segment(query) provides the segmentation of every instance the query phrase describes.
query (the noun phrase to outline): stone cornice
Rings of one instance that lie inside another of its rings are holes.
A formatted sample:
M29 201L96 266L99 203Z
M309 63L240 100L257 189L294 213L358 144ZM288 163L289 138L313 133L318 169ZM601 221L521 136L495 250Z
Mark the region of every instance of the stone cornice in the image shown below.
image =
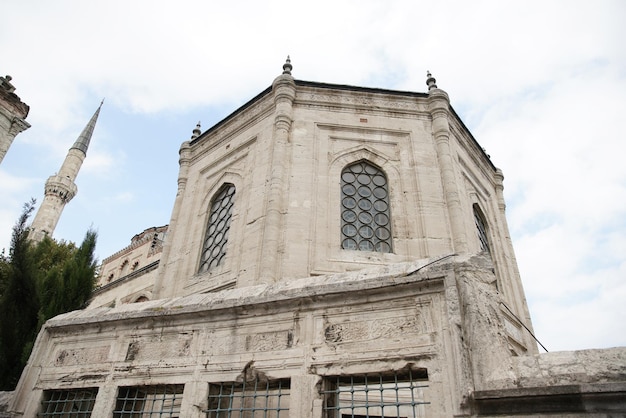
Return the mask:
M443 291L443 278L448 274L453 274L456 267L463 266L472 260L471 256L457 256L451 255L430 259L424 259L412 262L395 264L352 272L281 281L271 285L258 285L205 294L198 294L170 299L155 300L139 304L125 305L113 308L101 308L77 311L61 315L47 322L46 326L50 332L59 327L81 326L92 323L103 324L107 322L143 320L150 317L157 318L167 316L169 322L177 316L191 316L196 320L203 315L215 315L217 311L228 311L245 307L249 309L254 306L273 305L299 300L308 300L328 301L332 297L338 297L355 291L379 294L387 298L393 290L401 293L407 285L419 292L430 293ZM479 267L472 263L473 269L483 269L486 273L491 274L491 266Z
M28 116L29 111L29 107L26 103L22 102L20 98L14 92L10 92L3 88L0 88L0 105L13 115L19 118L24 119Z
M315 84L306 84L301 87L298 83L298 88L295 105L314 108L331 109L337 111L353 112L356 110L364 114L385 115L396 115L402 117L407 117L428 119L429 115L426 106L425 95L418 93L400 92L378 89L370 89L341 86L337 89L331 90L329 86L322 88Z

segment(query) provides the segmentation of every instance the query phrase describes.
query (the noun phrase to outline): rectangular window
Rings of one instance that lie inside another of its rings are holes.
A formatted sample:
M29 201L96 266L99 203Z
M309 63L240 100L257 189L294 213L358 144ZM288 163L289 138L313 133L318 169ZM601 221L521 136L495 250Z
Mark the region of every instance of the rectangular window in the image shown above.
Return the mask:
M85 418L90 417L93 409L97 393L99 388L83 388L81 389L57 390L48 390L44 391L41 411L37 417L79 418Z
M290 379L266 381L257 380L249 382L233 382L213 384L209 385L208 408L205 412L207 418L243 418L254 417L275 418L288 417L289 411Z
M398 417L405 418L412 418L425 416L425 405L429 403L424 400L424 388L428 387L426 370L422 369L385 374L329 377L325 379L323 392L324 400L324 418L359 418L363 417L376 418Z
M113 418L134 417L148 418L151 417L167 417L178 418L180 414L184 385L157 385L153 386L125 387L119 387L118 396L115 409L113 413Z

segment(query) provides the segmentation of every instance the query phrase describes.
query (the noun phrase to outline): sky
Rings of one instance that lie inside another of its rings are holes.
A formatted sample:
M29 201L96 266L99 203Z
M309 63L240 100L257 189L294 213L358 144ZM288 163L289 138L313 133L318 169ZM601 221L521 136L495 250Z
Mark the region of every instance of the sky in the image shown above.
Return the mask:
M11 230L24 205L33 196L40 204L46 179L58 171L69 149L104 97L104 103L86 158L77 179L78 194L66 207L53 236L80 243L89 227L98 230L97 254L100 260L128 245L132 236L150 227L168 224L176 190L179 147L200 120L203 132L270 85L290 54L295 79L426 93L426 71L431 71L439 87L449 94L453 108L504 174L508 222L537 338L550 351L626 346L626 137L621 117L626 109L626 2L562 0L423 1L371 0L263 1L61 0L4 0L0 30L0 73L12 75L17 94L31 107L27 120L33 126L17 136L0 166L0 249L9 247Z

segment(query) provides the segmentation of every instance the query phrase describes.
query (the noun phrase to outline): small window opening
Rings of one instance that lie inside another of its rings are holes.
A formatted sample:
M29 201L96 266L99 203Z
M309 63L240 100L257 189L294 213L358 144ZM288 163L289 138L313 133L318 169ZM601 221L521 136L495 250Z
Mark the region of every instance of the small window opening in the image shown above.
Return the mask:
M90 417L95 403L96 396L98 392L98 388L84 388L80 389L58 390L48 390L44 391L42 403L41 412L36 416L41 417L85 418Z
M262 381L257 378L250 382L234 382L210 384L209 388L208 409L204 411L207 418L254 417L258 416L266 418L285 418L289 417L290 379L285 379Z
M140 417L144 418L157 417L163 417L178 418L180 414L184 385L155 385L153 386L127 387L120 387L119 390L115 409L113 412L113 418L122 418L127 417L131 418Z
M347 417L356 418L362 417L377 418L397 417L408 418L422 417L426 415L425 406L430 403L425 400L424 391L427 386L427 374L425 368L403 372L393 372L388 374L340 376L325 378L323 391L324 401L323 409L325 418L343 418Z

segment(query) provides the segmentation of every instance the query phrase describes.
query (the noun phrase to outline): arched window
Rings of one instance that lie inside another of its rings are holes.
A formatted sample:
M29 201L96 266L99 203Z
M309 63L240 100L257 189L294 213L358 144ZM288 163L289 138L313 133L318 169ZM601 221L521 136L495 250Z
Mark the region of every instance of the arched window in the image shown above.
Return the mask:
M125 276L129 268L129 261L128 259L124 260L124 261L120 267L120 278Z
M231 184L227 183L221 187L212 200L210 212L202 250L199 272L206 272L219 265L226 253L226 246L234 202L235 186Z
M477 204L473 205L474 218L481 251L490 253L490 250L486 224L484 217L480 209Z
M342 238L341 245L343 249L354 250L383 252L387 253L392 251L391 232L391 224L387 178L382 170L367 161L361 161L345 167L341 174L341 234Z

